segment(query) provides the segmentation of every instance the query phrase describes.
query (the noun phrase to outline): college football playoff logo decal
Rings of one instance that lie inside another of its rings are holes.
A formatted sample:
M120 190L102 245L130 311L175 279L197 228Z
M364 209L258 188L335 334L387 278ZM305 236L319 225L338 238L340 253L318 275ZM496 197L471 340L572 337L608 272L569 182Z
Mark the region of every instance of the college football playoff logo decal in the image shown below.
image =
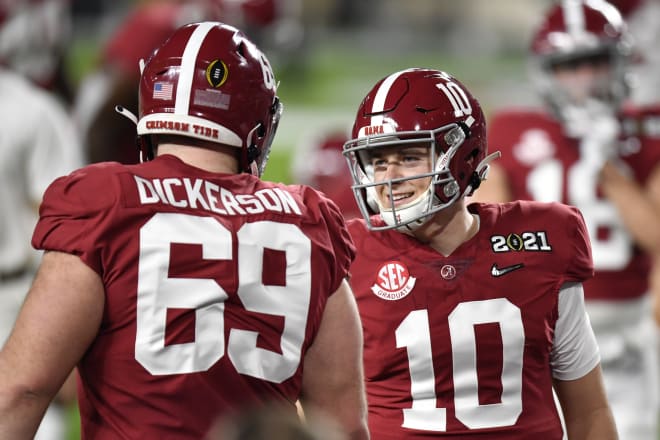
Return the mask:
M224 84L228 76L228 69L226 65L223 61L219 60L215 60L209 64L206 70L206 78L208 82L212 87L217 88Z
M383 299L392 301L402 299L410 293L416 282L416 278L411 277L407 267L400 262L396 261L390 261L382 265L378 271L376 282L371 288L372 292L377 296Z

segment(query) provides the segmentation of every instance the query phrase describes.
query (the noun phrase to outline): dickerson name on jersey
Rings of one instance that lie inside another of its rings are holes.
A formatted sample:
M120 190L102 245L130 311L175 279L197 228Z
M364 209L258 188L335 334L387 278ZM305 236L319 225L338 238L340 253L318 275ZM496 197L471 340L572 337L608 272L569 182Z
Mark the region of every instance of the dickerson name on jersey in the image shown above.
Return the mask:
M267 188L257 191L253 194L234 194L228 190L203 179L177 178L153 179L145 179L137 176L133 176L137 185L137 189L141 203L146 205L160 203L182 208L200 209L224 215L234 215L257 214L267 211L281 213L302 215L301 209L291 194L279 188Z

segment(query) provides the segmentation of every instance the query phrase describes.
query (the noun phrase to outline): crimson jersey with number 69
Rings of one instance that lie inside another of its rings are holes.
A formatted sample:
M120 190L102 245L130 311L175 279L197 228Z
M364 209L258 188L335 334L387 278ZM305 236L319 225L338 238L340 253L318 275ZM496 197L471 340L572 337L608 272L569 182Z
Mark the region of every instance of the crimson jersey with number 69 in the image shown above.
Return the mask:
M290 402L292 410L300 392L304 356L317 331L327 299L346 275L354 255L353 246L338 208L317 192L308 188L264 182L251 175L216 175L191 167L174 157L165 155L143 164L126 166L115 163L94 164L55 181L46 192L32 244L37 248L73 253L100 275L105 287L105 312L96 338L78 366L83 387L79 396L83 438L96 439L175 438L202 439L214 420L226 412L273 401Z
M593 274L587 231L578 210L564 205L529 202L514 202L505 204L472 204L467 208L481 217L479 233L446 257L408 235L396 231L368 232L363 220L350 220L348 226L357 250L357 256L351 268L351 284L356 297L364 331L364 362L369 410L369 425L372 440L395 440L433 437L471 439L562 439L562 430L553 398L551 356L559 312L558 301L560 289L565 283L584 281ZM595 366L592 356L587 372Z
M590 234L596 275L584 285L585 298L615 300L637 298L648 291L649 260L635 244L614 205L603 196L598 186L598 171L601 164L580 156L580 141L566 137L559 122L544 111L529 109L513 109L495 113L489 124L488 143L493 149L502 151L502 157L495 163L503 168L508 178L512 199L562 202L578 207L581 211ZM660 108L649 107L644 109L627 108L620 116L622 133L617 149L621 165L640 185L644 185L652 171L660 162Z

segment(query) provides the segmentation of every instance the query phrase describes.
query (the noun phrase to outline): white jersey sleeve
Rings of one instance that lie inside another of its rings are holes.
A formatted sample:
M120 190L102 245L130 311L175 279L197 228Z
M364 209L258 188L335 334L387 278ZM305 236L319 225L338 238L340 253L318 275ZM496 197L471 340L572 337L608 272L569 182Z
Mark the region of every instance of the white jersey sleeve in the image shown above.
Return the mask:
M583 288L581 283L565 283L560 290L558 305L558 318L555 328L553 347L551 354L551 364L553 378L561 380L573 380L583 377L599 364L600 360L599 349L585 308Z

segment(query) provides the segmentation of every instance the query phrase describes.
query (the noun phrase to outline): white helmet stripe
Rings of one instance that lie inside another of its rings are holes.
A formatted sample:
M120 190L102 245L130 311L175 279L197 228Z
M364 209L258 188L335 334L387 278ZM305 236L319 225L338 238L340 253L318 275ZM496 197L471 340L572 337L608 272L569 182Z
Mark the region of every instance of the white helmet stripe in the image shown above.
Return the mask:
M584 33L586 29L584 12L581 2L574 0L564 0L562 5L564 14L563 13L566 22L565 24L569 34L574 36L578 36Z
M408 70L404 70L390 75L382 82L374 98L373 105L370 113L379 113L384 111L386 99L395 80ZM372 116L370 125L374 126L383 124L383 115L378 115Z
M191 35L187 43L182 56L181 69L178 82L175 105L175 114L188 114L191 95L192 84L194 76L196 60L201 46L208 33L217 24L212 22L205 22L198 25Z

